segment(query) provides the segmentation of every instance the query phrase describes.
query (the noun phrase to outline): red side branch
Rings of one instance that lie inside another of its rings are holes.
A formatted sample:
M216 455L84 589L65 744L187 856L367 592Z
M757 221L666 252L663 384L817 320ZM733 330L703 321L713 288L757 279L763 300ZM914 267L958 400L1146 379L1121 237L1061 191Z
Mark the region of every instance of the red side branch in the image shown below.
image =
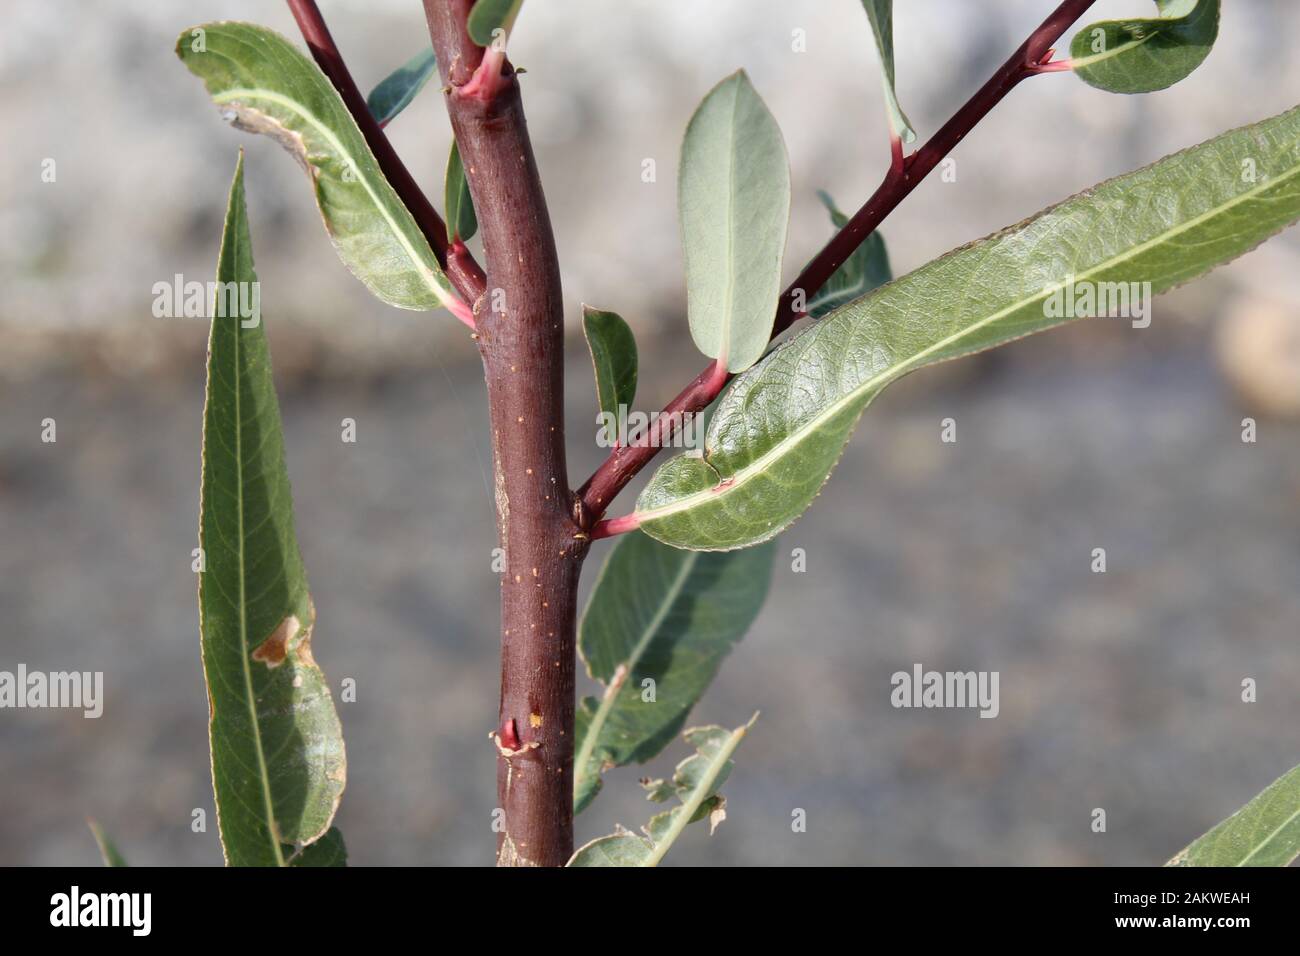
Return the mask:
M881 185L849 221L806 266L778 301L773 336L781 333L803 315L794 304L812 297L870 234L953 148L1020 82L1043 71L1055 42L1096 0L1064 0L994 74L918 151L892 164ZM651 460L665 443L654 426L614 450L580 489L583 527L592 528L618 493ZM728 379L717 380L711 365L666 406L663 412L690 413L702 411L719 393ZM675 417L660 415L659 420L675 421ZM615 533L606 525L601 534Z

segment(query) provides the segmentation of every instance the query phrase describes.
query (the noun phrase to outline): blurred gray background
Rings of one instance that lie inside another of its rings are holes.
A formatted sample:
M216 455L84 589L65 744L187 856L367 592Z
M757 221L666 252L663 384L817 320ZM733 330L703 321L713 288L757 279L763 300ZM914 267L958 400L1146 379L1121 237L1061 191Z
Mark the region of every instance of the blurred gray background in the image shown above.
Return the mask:
M98 817L134 864L217 864L191 550L196 543L205 321L151 317L154 282L212 277L224 202L238 146L245 146L255 249L281 398L301 544L318 609L315 654L333 681L356 678L358 701L340 705L351 766L339 820L355 864L484 864L492 861L497 629L485 396L473 343L451 316L404 313L375 302L334 257L298 168L272 144L231 131L171 52L181 28L210 19L254 19L299 39L283 3L243 0L6 3L0 46L0 538L0 668L104 670L106 709L98 721L67 711L0 711L0 864L95 863L85 815ZM814 509L784 535L768 605L694 716L733 726L762 710L727 788L731 818L712 838L692 827L669 859L676 864L1158 864L1300 760L1300 236L1294 230L1202 281L1157 300L1149 330L1107 321L1080 324L908 378L875 403ZM656 409L699 369L686 329L674 186L680 135L696 103L721 76L744 65L784 129L796 184L786 271L790 278L830 234L814 191L826 187L850 212L876 187L888 155L871 35L858 0L530 0L511 40L563 261L569 332L570 461L576 484L598 463L590 366L577 328L581 301L623 312L641 342L640 406ZM1177 88L1145 97L1107 96L1064 74L1024 83L956 150L957 182L926 181L883 227L897 275L1105 178L1295 105L1300 61L1280 53L1300 28L1300 6L1285 0L1233 0L1210 59ZM895 6L899 97L922 138L929 135L1055 5L1049 0L908 0ZM418 0L322 0L333 32L365 90L428 42ZM892 709L889 676L918 662L937 670L999 670L1001 715ZM433 86L389 130L417 178L438 198L450 130ZM622 769L578 824L580 840L649 818L634 768ZM1147 14L1145 0L1102 0L1094 17ZM661 774L687 752L679 744L648 769ZM1240 441L1242 417L1259 419L1258 443ZM191 809L208 809L208 833L190 832ZM957 443L939 443L940 420L957 419ZM357 444L340 442L341 418L358 421ZM1090 832L1092 808L1107 809L1108 833ZM1089 572L1095 547L1107 548L1108 573ZM789 550L806 549L807 573L791 573ZM1259 681L1258 703L1241 702L1241 680ZM57 420L57 443L39 441L45 417ZM793 809L807 811L807 833L791 832ZM643 159L656 159L657 182L641 181ZM609 545L594 549L587 586Z

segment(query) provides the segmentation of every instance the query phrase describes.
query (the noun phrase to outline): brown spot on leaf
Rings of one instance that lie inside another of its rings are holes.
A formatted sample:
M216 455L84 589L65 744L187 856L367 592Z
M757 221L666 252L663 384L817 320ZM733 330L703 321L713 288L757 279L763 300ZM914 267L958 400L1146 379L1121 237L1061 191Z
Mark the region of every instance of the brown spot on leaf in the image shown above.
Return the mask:
M289 615L275 628L269 636L252 651L252 659L265 664L269 668L275 668L283 663L288 653L290 641L297 636L301 626L299 619L294 615Z

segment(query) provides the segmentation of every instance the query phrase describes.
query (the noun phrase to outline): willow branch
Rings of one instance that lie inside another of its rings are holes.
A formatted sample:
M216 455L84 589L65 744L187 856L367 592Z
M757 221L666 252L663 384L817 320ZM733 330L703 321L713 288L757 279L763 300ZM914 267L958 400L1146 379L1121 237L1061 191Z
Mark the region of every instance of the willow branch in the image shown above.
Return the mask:
M880 186L847 223L805 267L778 301L773 334L774 338L805 314L794 306L811 298L847 259L916 186L1021 81L1044 72L1053 52L1052 45L1096 0L1065 0L1040 24L1002 66L922 147L899 163L893 161ZM616 448L580 489L583 527L594 528L593 537L600 537L630 529L628 521L612 525L597 523L613 499L666 443L662 426L653 425L623 446ZM718 377L711 365L667 405L657 421L677 422L680 415L700 412L715 399L731 376Z

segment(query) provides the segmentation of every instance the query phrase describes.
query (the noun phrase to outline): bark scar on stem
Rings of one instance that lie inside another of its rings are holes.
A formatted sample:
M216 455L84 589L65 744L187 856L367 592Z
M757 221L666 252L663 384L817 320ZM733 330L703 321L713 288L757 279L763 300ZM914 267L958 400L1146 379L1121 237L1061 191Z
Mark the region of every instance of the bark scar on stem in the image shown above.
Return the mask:
M538 863L521 855L518 851L510 835L507 831L503 836L503 842L497 858L497 866L516 867L537 867Z
M512 758L523 755L542 746L542 742L536 740L520 745L514 718L510 718L504 723L501 731L493 731L489 735L496 745L499 754L506 763L507 769L506 796L510 792L513 776L513 767Z

